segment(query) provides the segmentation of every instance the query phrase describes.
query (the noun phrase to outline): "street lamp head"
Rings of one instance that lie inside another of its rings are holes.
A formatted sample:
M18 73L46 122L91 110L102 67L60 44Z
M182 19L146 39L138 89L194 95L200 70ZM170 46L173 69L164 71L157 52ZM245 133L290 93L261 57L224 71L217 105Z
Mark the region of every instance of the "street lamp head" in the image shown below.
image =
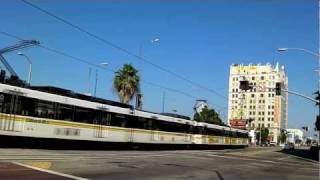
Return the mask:
M100 65L102 68L106 68L109 64L106 62L102 62L104 63L100 63Z
M24 54L22 52L18 52L17 55L23 56Z
M288 50L288 48L278 48L277 51L280 52L284 52Z
M160 38L155 38L150 41L153 43L160 42Z

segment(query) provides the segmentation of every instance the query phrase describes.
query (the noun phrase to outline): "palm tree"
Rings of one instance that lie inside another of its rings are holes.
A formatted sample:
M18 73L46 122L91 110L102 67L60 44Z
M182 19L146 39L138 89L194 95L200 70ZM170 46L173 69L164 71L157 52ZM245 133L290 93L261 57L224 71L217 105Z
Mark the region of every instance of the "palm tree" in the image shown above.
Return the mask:
M113 83L113 87L114 89L117 93L121 103L123 103L128 104L140 91L140 78L138 74L138 70L137 70L130 64L124 64L122 68L115 72L115 75Z

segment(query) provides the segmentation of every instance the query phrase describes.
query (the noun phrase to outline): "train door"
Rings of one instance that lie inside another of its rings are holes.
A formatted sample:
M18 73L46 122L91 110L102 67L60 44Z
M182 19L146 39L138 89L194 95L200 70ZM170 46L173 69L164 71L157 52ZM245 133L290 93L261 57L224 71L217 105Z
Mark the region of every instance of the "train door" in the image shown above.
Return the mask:
M190 127L189 123L188 123L184 125L184 141L186 142L190 141L190 137L189 133L193 132L192 131L191 126Z
M138 122L133 119L138 117L130 116L126 116L125 120L126 124L126 130L127 138L127 142L133 142L134 140L134 128L132 127L135 127L135 123L136 123Z
M107 136L107 132L104 128L104 126L108 124L108 122L110 122L110 120L108 120L108 118L111 119L106 112L102 111L97 111L96 116L94 119L94 137L101 138L103 138Z
M1 115L0 122L0 130L11 131L16 131L20 129L21 128L16 128L16 115L14 114L17 114L19 103L20 103L18 95L10 94L5 95L5 97L2 93L0 96L1 111L3 114Z

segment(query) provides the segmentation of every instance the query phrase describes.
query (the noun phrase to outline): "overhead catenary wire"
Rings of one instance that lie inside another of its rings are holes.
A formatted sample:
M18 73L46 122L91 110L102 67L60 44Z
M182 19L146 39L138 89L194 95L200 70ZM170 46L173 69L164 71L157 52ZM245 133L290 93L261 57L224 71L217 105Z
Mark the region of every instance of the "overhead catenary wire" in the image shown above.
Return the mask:
M40 44L39 47L46 50L59 55L62 56L69 58L67 59L72 59L79 62L95 67L100 68L102 68L100 65L92 63L91 62L81 58L74 56L62 51L43 45ZM144 85L145 84L156 87L172 92L184 95L185 96L194 100L201 99L203 99L198 97L197 97L183 91L168 87L151 82L147 81L142 79L141 81ZM13 38L17 40L24 40L24 39L16 35L2 31L0 31L0 33L8 37ZM103 68L105 70L109 71L113 73L117 72L116 70L109 68ZM219 107L218 110L225 109L224 107L214 104L212 104L218 107ZM222 114L224 113L219 113Z
M75 60L88 65L101 68L102 67L98 65L90 62L81 58L79 58L61 51L42 45L40 45L38 46L46 50L57 54L63 56L67 57L67 58ZM173 92L182 94L186 96L187 97L194 99L201 99L187 93L183 91L172 88L167 87L151 82L145 80L141 80L143 83L160 88ZM9 37L19 40L24 40L24 39L15 35L2 31L0 31L0 33ZM117 71L110 68L105 69L104 67L104 69L112 72L114 73Z
M116 49L125 53L149 64L154 67L159 69L162 71L172 75L178 78L179 79L184 81L194 86L202 89L212 93L221 98L226 99L227 99L227 97L210 88L209 88L191 80L181 75L155 63L130 51L118 45L87 30L57 15L42 8L37 5L26 0L20 0L24 3L35 9L36 9L51 17L52 17L61 22L68 25L73 28L89 36L106 44Z

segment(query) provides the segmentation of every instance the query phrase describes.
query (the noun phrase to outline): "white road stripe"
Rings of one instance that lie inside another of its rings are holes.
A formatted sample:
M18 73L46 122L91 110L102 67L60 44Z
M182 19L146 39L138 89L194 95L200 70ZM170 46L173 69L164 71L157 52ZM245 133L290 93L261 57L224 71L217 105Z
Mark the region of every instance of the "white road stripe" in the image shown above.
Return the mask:
M208 156L218 157L222 158L231 159L243 160L252 161L263 163L281 164L292 165L297 165L297 164L293 162L289 162L279 161L277 162L269 160L258 159L246 158L240 157L226 156L220 155L208 154ZM302 165L319 165L318 163L306 162L304 162L306 163Z
M28 168L43 172L50 174L52 174L60 176L69 178L77 180L88 180L90 179L75 176L71 175L58 172L50 170L43 169L31 166L17 162L11 162L14 164Z

